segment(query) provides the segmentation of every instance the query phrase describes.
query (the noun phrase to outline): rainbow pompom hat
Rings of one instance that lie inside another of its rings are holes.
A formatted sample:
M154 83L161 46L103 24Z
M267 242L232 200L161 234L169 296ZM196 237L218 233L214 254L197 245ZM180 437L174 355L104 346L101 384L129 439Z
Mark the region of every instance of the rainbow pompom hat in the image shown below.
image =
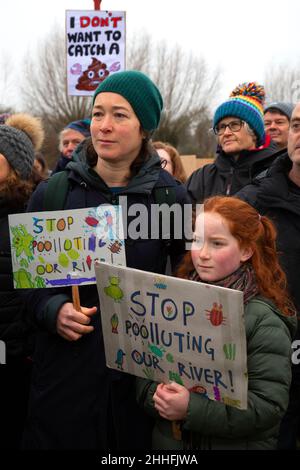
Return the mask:
M263 107L265 99L265 94L264 87L254 82L247 83L243 83L235 88L230 95L229 99L220 105L215 112L213 122L213 128L224 118L230 116L237 117L248 123L248 124L255 133L258 139L257 146L259 146L263 144L265 140L265 136L263 116L264 116Z

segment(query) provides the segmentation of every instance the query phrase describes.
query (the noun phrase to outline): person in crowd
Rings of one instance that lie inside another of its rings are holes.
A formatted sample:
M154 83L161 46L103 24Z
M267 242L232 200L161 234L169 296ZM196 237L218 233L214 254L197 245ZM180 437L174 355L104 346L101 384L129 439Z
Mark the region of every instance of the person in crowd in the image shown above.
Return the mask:
M251 185L247 186L236 195L252 205L263 214L268 215L274 222L278 231L277 246L281 265L287 276L289 291L299 316L300 308L300 280L299 275L300 253L300 102L295 107L291 117L288 139L287 151L274 162L263 178L259 178ZM293 378L290 393L290 400L287 412L282 422L278 444L280 449L295 449L297 444L297 434L300 428L300 368L299 361L300 355L295 353L295 359L292 365ZM300 330L299 325L294 344L300 341Z
M99 311L99 303L96 285L80 286L81 313L73 307L70 288L35 290L30 299L30 307L38 326L37 340L27 429L24 435L24 449L90 449L99 450L150 449L151 443L152 421L138 407L135 397L135 377L110 370L105 366L105 357ZM102 204L118 204L119 197L126 198L128 208L139 203L145 205L148 214L147 221L150 234L152 225L158 222L151 219L151 206L156 200L156 189L173 192L180 211L188 199L184 186L177 183L171 175L161 167L160 159L151 145L150 137L159 124L163 103L161 95L155 84L143 73L136 71L125 71L110 75L99 85L94 94L91 124L91 139L86 139L79 145L66 169L70 186L64 208L69 209L98 206ZM170 236L169 240L132 238L128 235L125 244L127 266L164 274L168 252L175 267L185 250L184 240ZM60 175L54 175L47 181L41 183L33 195L27 210L32 211L43 210L45 192L50 181Z
M186 183L187 177L179 154L175 147L174 147L168 143L166 143L159 141L154 141L153 146L156 150L161 159L162 167L166 169L170 174L174 176L174 178L182 183Z
M0 125L5 124L6 121L10 116L12 114L8 113L4 113L0 114Z
M10 238L8 218L10 214L21 213L25 211L26 205L34 186L31 177L35 150L39 149L42 143L44 134L41 123L38 119L27 114L12 114L0 128L0 287L0 334L1 346L5 345L6 356L3 361L6 363L0 365L0 396L1 436L0 449L19 449L26 415L31 367L30 355L32 346L30 325L26 320L26 314L23 295L20 289L14 290L14 276L12 267ZM17 235L13 243L18 243Z
M81 120L74 121L70 123L60 132L59 137L59 149L61 153L56 166L51 174L54 174L65 169L66 165L70 162L72 155L77 146L85 139L90 136L90 119L86 118Z
M202 203L205 198L215 195L224 195L231 196L238 192L241 188L250 183L260 173L270 166L276 157L278 149L275 143L271 142L270 136L265 136L263 117L263 105L265 97L264 88L256 83L252 82L240 85L233 90L229 99L224 102L216 109L213 120L213 130L217 137L218 144L217 157L213 163L205 165L192 173L186 184L189 195L195 203Z
M278 262L275 244L276 229L268 218L259 214L253 207L235 197L215 196L204 201L204 213L197 215L193 242L191 251L187 253L178 271L179 277L195 281L243 291L244 296L245 322L247 349L248 391L248 406L246 410L240 410L220 402L207 399L204 395L195 393L176 383L160 384L144 379L138 379L138 401L157 421L153 436L153 449L244 450L275 449L280 421L287 407L291 377L290 355L291 339L296 327L296 318L294 308L285 291L286 278ZM181 421L182 440L174 440L172 430L172 421ZM201 234L204 225L204 239Z
M51 172L48 167L48 165L42 153L40 152L36 152L35 154L32 171L32 178L34 182L34 190L40 182L50 177L51 173Z
M48 178L50 175L50 170L49 170L47 162L45 158L41 152L36 152L34 160L33 166L36 172L40 175L42 180Z
M279 149L286 149L287 145L288 136L290 121L292 113L294 106L292 103L284 102L273 102L265 107L264 112L264 123L266 135L269 135L271 138L277 145Z

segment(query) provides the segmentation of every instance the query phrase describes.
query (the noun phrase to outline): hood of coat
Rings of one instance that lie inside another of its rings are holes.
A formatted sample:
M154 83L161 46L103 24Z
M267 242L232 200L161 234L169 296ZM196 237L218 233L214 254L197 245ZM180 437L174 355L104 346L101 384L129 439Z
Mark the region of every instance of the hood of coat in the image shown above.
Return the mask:
M297 330L297 318L296 311L295 311L289 316L283 314L274 304L271 300L259 295L254 298L250 301L248 305L252 305L253 307L253 302L258 303L263 302L261 303L268 304L271 309L276 316L285 324L289 331L292 339L293 338L294 338L296 334Z
M158 155L155 151L143 165L137 174L131 179L126 187L122 190L122 194L131 193L137 193L150 194L152 191L159 178L161 167L161 163ZM73 172L78 175L88 184L97 189L108 191L108 187L101 177L87 164L87 153L90 139L87 139L79 144L72 156L72 161L67 165L66 169Z

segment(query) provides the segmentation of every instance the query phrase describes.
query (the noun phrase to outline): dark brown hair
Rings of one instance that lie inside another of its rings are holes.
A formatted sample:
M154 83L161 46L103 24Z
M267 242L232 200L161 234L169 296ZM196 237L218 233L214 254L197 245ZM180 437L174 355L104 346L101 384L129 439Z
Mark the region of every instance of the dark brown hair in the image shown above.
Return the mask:
M150 135L148 131L143 131L145 136L142 142L142 145L139 153L136 158L132 163L130 168L131 176L133 176L138 173L144 162L148 160L153 152L153 148L150 141ZM98 160L98 156L92 142L91 138L87 146L87 164L92 168L96 166Z
M10 168L10 172L5 182L0 184L0 196L6 199L10 207L18 207L26 204L33 190L35 185L33 179L26 180L22 180L17 170Z

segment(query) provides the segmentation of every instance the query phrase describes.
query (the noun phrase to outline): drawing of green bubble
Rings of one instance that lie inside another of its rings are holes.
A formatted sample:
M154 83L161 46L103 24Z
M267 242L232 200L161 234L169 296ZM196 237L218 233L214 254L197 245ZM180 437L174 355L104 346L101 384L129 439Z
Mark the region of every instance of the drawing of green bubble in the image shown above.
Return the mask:
M64 253L60 253L58 257L58 262L62 267L67 268L69 265L69 260L66 254Z
M41 256L38 256L38 261L39 259L40 263L44 264L45 263L45 259Z
M174 363L174 358L172 354L170 353L169 352L166 356L167 361L171 363Z
M68 255L73 261L78 259L80 255L79 254L76 250L72 249L71 249L68 251Z

